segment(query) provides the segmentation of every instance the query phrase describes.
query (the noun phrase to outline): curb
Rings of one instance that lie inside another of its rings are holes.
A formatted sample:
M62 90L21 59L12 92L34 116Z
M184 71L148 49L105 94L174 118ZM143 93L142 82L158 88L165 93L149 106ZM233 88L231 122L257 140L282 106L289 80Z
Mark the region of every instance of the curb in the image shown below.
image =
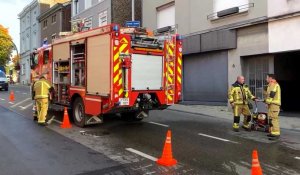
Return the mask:
M214 116L206 114L194 112L190 112L176 109L166 109L170 111L174 111L178 112L191 114L196 115L200 115L208 117L212 117L214 118L226 120L230 120L231 119L221 118L223 117ZM280 128L280 129L293 131L298 132L300 132L300 129L286 128Z

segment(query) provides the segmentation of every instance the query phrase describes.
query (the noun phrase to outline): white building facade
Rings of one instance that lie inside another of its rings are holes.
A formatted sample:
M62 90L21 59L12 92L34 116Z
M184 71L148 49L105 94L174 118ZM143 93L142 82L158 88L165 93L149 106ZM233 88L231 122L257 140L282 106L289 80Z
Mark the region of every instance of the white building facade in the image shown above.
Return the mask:
M23 84L29 84L30 82L30 52L32 52L34 48L36 48L40 46L41 45L37 42L40 41L39 35L40 37L40 32L37 19L35 18L40 15L39 4L37 0L32 2L24 8L22 12L18 14L20 21L20 83Z

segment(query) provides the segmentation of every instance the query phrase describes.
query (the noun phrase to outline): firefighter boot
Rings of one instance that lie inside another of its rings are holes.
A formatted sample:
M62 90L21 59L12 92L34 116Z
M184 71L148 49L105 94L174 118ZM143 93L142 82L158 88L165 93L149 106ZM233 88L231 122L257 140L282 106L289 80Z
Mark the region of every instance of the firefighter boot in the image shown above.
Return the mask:
M269 140L275 140L279 139L280 135L280 132L272 132L273 127L273 123L271 122L273 122L272 119L269 120L270 124L269 123L271 130L270 128L271 132L267 135L269 138Z
M238 123L234 123L233 126L233 131L238 132L239 132L239 124Z
M250 120L251 122L251 116L245 116L244 123L242 127L247 131L251 131L251 125Z
M233 130L233 131L238 132L239 132L239 127L240 117L238 116L234 116Z

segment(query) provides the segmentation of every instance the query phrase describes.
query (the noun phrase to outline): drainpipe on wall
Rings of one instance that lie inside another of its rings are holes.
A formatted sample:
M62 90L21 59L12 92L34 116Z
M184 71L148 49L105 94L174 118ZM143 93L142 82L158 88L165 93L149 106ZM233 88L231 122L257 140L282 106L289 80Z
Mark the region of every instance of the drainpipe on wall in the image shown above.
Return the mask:
M132 21L136 20L135 19L135 0L132 0Z

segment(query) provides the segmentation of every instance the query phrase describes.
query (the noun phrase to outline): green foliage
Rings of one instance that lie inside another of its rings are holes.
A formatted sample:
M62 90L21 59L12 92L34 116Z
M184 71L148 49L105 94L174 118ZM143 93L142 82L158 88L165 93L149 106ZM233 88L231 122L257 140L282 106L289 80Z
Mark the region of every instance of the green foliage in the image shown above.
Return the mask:
M0 65L4 66L9 58L12 50L13 49L13 45L11 36L9 34L8 29L4 27L0 24Z

